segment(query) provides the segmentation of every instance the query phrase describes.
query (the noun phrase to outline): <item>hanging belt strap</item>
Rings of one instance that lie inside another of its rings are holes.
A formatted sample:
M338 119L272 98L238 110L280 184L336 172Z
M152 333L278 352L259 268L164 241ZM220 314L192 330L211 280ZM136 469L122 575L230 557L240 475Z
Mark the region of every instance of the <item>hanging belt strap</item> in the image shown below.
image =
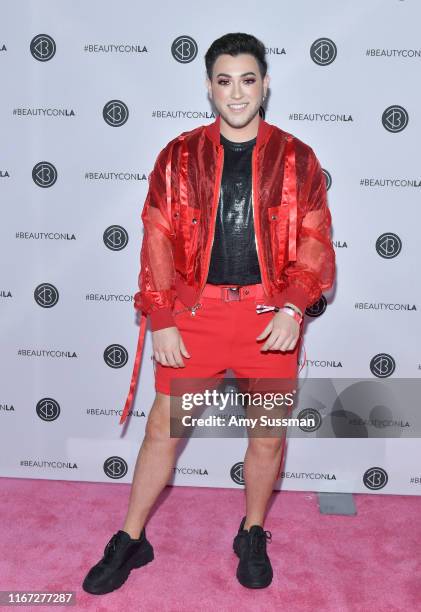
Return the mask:
M136 353L130 385L129 391L119 423L120 425L124 423L129 413L133 401L138 379L141 359L143 350L146 327L147 319L147 314L142 313L140 326Z

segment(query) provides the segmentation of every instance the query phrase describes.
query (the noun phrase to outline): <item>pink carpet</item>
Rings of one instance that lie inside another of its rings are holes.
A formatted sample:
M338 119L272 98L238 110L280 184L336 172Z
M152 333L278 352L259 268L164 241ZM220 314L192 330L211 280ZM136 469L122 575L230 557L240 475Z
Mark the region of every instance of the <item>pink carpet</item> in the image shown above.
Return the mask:
M147 535L155 550L155 559L145 567L133 570L126 583L114 593L100 596L89 595L82 590L81 583L88 569L98 561L108 540L122 525L129 494L129 485L1 478L2 502L0 577L0 590L67 590L76 592L76 610L117 611L124 610L179 612L216 610L220 611L349 612L413 612L421 609L421 498L408 496L356 495L357 516L319 515L316 494L283 491L274 494L265 527L272 531L273 539L268 548L274 571L274 580L266 590L247 590L235 578L237 559L232 550L232 540L243 515L243 490L178 487L166 487L147 525ZM45 606L33 606L33 610L45 610Z

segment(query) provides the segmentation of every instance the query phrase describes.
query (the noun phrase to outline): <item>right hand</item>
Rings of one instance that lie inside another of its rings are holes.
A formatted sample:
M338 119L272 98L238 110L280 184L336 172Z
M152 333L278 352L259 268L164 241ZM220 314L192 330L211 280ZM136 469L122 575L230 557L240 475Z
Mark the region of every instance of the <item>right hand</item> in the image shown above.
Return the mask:
M155 360L164 366L179 367L185 367L182 356L190 358L190 355L185 346L180 333L177 327L173 326L157 330L152 332L153 351Z

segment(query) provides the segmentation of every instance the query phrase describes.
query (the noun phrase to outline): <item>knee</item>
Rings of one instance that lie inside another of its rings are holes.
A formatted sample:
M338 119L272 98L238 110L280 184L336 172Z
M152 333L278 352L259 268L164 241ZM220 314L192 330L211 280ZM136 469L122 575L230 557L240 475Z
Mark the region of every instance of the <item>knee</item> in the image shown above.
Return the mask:
M148 442L161 441L168 440L170 433L169 400L165 395L158 394L151 408L145 427L145 440Z
M169 424L168 419L161 417L157 417L150 414L147 421L145 428L145 434L144 438L146 442L156 442L163 441L168 439L170 435L169 430Z
M284 440L279 437L268 437L266 438L250 438L248 443L249 447L253 452L264 455L269 455L276 454L282 447Z

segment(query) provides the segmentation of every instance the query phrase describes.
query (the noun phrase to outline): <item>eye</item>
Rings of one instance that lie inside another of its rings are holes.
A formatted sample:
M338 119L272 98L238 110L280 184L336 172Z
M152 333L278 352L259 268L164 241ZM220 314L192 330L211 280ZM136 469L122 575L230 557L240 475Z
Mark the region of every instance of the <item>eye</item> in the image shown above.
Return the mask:
M228 83L229 81L226 79L222 79L224 80L219 80L218 83L220 85L224 85Z
M252 79L247 79L246 78L245 83L249 84L252 84L256 82L255 79L251 78Z

